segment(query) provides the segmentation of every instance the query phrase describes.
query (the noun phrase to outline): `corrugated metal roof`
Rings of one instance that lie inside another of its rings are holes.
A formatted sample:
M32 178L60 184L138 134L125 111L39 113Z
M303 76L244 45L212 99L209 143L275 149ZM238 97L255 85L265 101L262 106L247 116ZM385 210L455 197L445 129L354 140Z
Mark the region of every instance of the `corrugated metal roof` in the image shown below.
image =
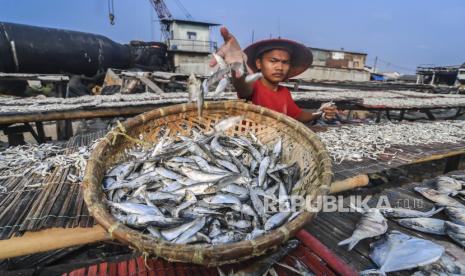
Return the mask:
M322 48L308 47L311 50L323 51L328 52L339 52L352 54L363 55L367 56L367 53L358 52L352 51L341 50L327 49Z
M202 21L198 21L185 19L179 19L171 18L169 19L161 19L160 21L164 23L177 22L194 25L215 26L220 26L221 24L209 22Z

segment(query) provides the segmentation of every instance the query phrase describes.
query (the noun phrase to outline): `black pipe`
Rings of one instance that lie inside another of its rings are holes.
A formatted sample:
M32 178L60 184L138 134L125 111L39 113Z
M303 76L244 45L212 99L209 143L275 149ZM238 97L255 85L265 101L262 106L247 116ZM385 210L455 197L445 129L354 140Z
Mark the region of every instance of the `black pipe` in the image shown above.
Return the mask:
M132 46L117 43L104 36L88 33L58 29L40 27L11 23L0 23L0 72L17 73L56 73L84 74L90 76L104 71L108 68L118 68L123 69L131 67L132 63Z

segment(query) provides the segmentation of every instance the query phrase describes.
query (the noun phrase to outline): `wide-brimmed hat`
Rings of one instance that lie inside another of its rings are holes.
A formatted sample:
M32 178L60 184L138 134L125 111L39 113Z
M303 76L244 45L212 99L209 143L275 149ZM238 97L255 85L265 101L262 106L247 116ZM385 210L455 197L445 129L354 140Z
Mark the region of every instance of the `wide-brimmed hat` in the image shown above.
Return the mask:
M285 39L269 39L267 40L263 40L252 44L245 49L244 52L247 56L247 65L255 72L259 71L258 70L255 63L256 59L262 54L268 51L276 49L281 49L286 51L290 53L291 59L291 67L288 73L288 78L291 78L300 74L306 70L312 64L313 58L312 51L304 45L294 41Z

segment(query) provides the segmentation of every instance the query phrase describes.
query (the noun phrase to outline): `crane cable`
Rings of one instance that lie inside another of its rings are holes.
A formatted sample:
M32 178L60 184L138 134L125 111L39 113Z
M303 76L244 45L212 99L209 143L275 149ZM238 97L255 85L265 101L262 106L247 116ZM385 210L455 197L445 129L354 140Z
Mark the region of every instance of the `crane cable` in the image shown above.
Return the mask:
M174 0L177 5L183 12L187 18L192 18L191 14L188 11L184 6L179 0Z
M110 24L113 25L115 24L115 17L114 4L114 0L108 0L108 9Z

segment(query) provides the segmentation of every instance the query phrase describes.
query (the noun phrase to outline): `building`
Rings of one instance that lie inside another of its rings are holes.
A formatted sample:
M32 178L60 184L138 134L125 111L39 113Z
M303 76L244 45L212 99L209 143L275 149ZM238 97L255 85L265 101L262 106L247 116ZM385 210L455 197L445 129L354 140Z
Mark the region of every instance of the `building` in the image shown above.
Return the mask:
M417 84L443 85L452 86L456 85L458 81L458 75L460 66L444 66L426 65L422 65L417 67L416 73L417 77Z
M210 71L208 67L210 53L216 51L218 45L211 38L211 28L220 24L212 23L180 19L162 19L161 21L168 26L170 37L166 43L171 57L175 72L190 74L190 73L194 72L198 74L206 74Z
M311 67L303 73L295 78L309 81L316 80L345 81L370 81L370 73L364 70L365 66L367 54L363 53L340 50L335 50L316 48L308 48L312 51L313 57L313 63Z

